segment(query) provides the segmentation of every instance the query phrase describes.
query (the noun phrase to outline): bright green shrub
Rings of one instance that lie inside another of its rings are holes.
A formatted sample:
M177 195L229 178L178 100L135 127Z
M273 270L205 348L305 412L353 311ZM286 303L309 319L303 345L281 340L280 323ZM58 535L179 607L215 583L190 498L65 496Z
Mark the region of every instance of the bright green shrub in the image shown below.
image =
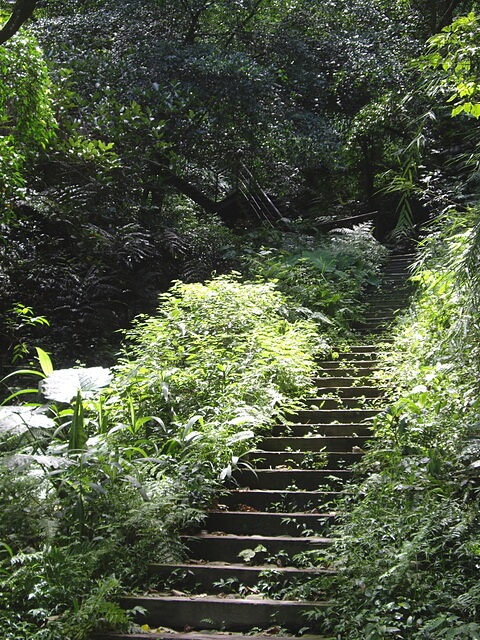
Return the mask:
M247 254L246 259L249 275L267 281L275 281L278 287L295 305L299 306L332 333L347 329L352 321L361 319L363 307L360 299L367 285L379 285L379 269L388 251L374 239L370 225L361 225L352 230L348 229L338 230L329 234L316 236L283 233L280 238L273 238L269 246L264 246L257 252Z
M306 392L315 367L313 356L322 344L313 323L303 320L289 320L289 310L285 299L271 283L261 284L241 283L236 276L222 276L203 284L176 284L168 293L161 295L158 315L148 318L140 318L126 334L127 342L120 364L116 367L114 387L121 398L128 396L132 399L138 415L150 415L160 417L169 436L177 438L181 430L179 425L194 426L204 439L202 446L211 449L209 457L217 463L225 460L221 453L221 444L232 446L243 439L253 434L250 430L267 423L280 409L282 405ZM155 432L162 439L162 430L153 426L149 438L155 442Z
M52 109L48 71L41 51L33 37L22 33L15 36L0 48L0 182L4 197L12 196L24 183L24 164L49 143L55 130L55 122Z
M84 640L94 629L125 628L126 617L111 600L124 584L145 586L146 558L155 561L179 561L184 552L177 533L202 522L206 508L240 456L252 443L258 430L309 389L314 367L313 355L324 345L311 321L292 319L284 296L271 284L242 284L236 276L216 278L204 284L178 284L161 297L157 316L140 318L126 334L127 341L110 390L100 395L108 379L107 370L96 368L54 371L46 353L37 350L43 373L42 392L48 403L41 408L42 423L12 431L7 414L0 425L0 487L4 488L0 502L7 519L0 529L0 628L10 625L13 638ZM76 377L80 382L81 393L69 383ZM70 602L79 602L72 613Z

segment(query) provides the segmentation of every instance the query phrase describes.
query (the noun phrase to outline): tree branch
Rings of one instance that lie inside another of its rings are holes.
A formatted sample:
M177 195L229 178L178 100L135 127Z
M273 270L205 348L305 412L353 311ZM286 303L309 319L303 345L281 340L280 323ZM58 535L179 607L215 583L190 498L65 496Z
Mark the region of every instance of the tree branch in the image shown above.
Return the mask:
M31 16L37 4L37 0L16 0L12 13L9 19L0 31L0 45L3 44L12 37Z
M448 5L445 10L443 14L437 27L437 31L439 31L453 22L453 14L457 7L461 5L461 0L452 0Z
M233 41L239 30L245 28L248 22L252 20L259 10L261 5L262 5L264 0L257 0L257 1L252 8L249 14L243 19L238 27L232 31L226 41L224 46L228 47Z

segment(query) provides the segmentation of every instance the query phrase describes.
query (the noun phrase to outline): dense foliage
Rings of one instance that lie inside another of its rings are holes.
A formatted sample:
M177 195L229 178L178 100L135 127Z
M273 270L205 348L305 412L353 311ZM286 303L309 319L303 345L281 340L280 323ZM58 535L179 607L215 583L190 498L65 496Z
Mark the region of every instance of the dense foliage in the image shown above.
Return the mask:
M354 487L345 502L345 515L336 549L340 572L334 583L339 595L325 619L335 636L376 640L382 638L475 638L479 636L478 545L479 526L478 511L479 339L479 215L475 203L476 155L475 91L477 79L475 61L478 32L475 15L470 13L431 39L426 55L416 64L429 78L428 91L422 95L435 100L432 106L442 119L432 127L423 118L419 135L427 135L414 154L407 152L406 166L419 172L410 176L409 195L421 192L419 175L433 175L432 144L443 144L447 138L445 111L461 117L457 131L449 133L450 145L459 131L469 133L463 148L445 156L456 156L455 173L437 161L436 181L421 193L437 213L435 224L428 226L411 279L418 289L411 307L399 320L392 337L394 348L386 345L380 382L390 394L390 405L375 421L377 439L361 465L368 478Z
M82 640L95 628L123 628L128 618L110 600L122 587L144 581L145 560L181 558L178 530L202 520L205 507L265 425L308 391L314 356L348 337L350 324L361 318L364 288L375 285L385 252L373 239L370 225L324 234L325 221L373 211L377 238L432 220L415 273L419 294L395 331L396 350L385 356L383 383L392 390L391 406L375 424L380 443L364 459L370 479L353 490L337 546L341 570L335 584L339 597L325 619L332 633L347 640L478 638L478 465L479 282L478 27L475 2L454 1L160 0L52 0L39 8L30 30L17 33L0 49L0 152L2 368L25 363L26 373L5 378L6 405L0 408L0 628L6 639ZM79 359L89 367L54 371L48 356L37 344L53 352L62 367ZM40 403L35 389L23 395L22 379L42 379ZM279 229L262 225L273 212L282 216Z
M17 223L6 225L3 235L10 251L1 260L2 273L11 286L4 289L3 314L20 302L51 322L48 338L24 326L25 342L41 342L67 365L79 358L110 364L118 344L112 336L139 312L153 312L158 294L177 278L191 282L237 267L239 233L266 214L256 201L244 197L259 184L272 198L286 220L306 219L310 232L320 218L378 210L377 233L392 229L392 196L380 197L378 175L397 161L394 147L405 124L393 106L409 80L408 60L419 51L425 29L440 12L428 3L344 1L314 2L276 0L212 2L133 1L128 3L56 0L37 10L34 29L50 67L57 135L28 174L21 196L8 199ZM5 326L4 365L11 359L12 334ZM239 197L219 211L217 205L234 192ZM21 105L26 101L19 85L11 86ZM221 224L225 221L236 229L236 237ZM209 210L193 207L187 195ZM242 167L251 172L246 182Z
M343 282L346 299L358 299L368 282L375 279L383 252L367 227L357 230L354 242L335 234L323 247L323 262L311 265L312 277L308 289L286 298L270 281L242 282L239 275L218 277L203 284L176 283L170 291L162 295L156 316L140 316L125 334L125 347L113 371L96 367L54 371L48 354L36 348L41 372L26 370L23 375L39 377L43 404L14 406L12 401L38 392L22 388L19 374L6 379L13 393L0 410L1 481L9 489L2 492L2 543L0 593L2 616L0 625L10 629L8 638L85 638L93 628L121 628L127 624L127 616L109 601L122 586L145 583L146 557L165 561L183 557L177 533L202 520L205 508L221 488L221 481L229 477L240 458L275 415L277 420L310 390L315 356L330 349L328 334L319 332L314 308L307 309L316 287L316 299L330 300L333 281ZM322 326L344 325L343 311L337 300L323 310ZM290 252L299 258L293 272L303 271L304 244L291 237L288 242ZM28 309L19 307L16 311L25 324L43 322ZM346 278L343 269L350 263L363 266ZM80 603L73 613L70 607L72 600Z
M314 366L313 355L324 347L312 321L289 319L289 306L284 297L268 284L242 284L235 279L219 278L203 285L177 285L162 298L158 316L141 320L128 333L124 356L113 372L113 381L108 371L98 367L54 371L46 353L39 350L44 405L0 407L1 491L0 628L8 631L5 638L86 638L93 627L126 625L126 615L106 600L123 585L145 579L145 558L167 561L183 556L177 532L202 519L204 510L244 451L251 447L261 427L309 389ZM75 611L70 610L73 601L80 603Z
M479 357L478 290L472 290L472 281L465 276L469 252L476 241L471 218L454 213L451 218L442 220L425 240L413 278L418 287L412 307L399 322L393 336L395 349L385 352L382 381L391 392L391 406L376 420L375 429L378 440L361 465L368 476L345 501L345 520L336 550L340 555L339 596L328 620L339 637L370 639L390 638L476 638L479 632L478 617L479 596L478 587L478 426L479 422L478 383Z

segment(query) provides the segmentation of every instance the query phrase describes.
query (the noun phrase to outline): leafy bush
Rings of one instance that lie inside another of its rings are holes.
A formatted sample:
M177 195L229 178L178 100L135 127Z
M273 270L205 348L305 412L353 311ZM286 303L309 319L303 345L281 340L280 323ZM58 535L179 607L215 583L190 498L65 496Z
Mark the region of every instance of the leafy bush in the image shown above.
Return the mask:
M361 320L363 307L361 299L366 287L379 284L379 270L387 252L385 248L373 238L371 225L365 224L352 229L341 229L325 235L278 234L276 238L272 232L269 245L261 247L258 251L245 253L249 276L276 282L279 289L309 316L318 321L323 330L335 334L347 333L352 321Z
M55 128L50 91L50 82L43 54L32 35L18 34L0 48L0 124L1 128L0 143L0 180L2 195L1 205L3 209L1 216L2 221L6 219L5 209L9 199L21 193L21 188L25 186L25 171L27 163L32 160L38 151L45 148L54 135Z
M160 430L173 428L177 438L180 424L185 424L183 441L167 445L172 449L183 447L195 437L191 431L194 424L206 458L216 463L226 462L221 446L242 442L238 431L241 426L247 439L250 429L266 424L290 400L304 393L310 386L309 378L314 370L313 354L322 344L312 323L305 320L289 321L289 309L285 299L270 283L260 284L242 283L233 276L221 276L203 284L184 284L179 282L167 293L162 295L157 317L138 319L133 328L126 333L127 345L120 363L115 370L115 386L121 398L131 398L139 415L159 416L163 420ZM158 426L145 424L150 440L158 431Z

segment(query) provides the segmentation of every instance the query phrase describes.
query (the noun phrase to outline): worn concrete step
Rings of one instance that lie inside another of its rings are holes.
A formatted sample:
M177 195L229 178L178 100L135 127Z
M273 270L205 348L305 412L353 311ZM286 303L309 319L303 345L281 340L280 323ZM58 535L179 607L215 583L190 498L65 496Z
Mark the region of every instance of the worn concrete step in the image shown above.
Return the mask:
M245 456L249 463L256 469L294 468L307 469L313 469L322 467L330 469L338 469L350 467L359 461L363 455L361 451L329 452L301 452L269 451L255 451Z
M411 295L409 292L402 293L401 295L399 293L395 295L391 294L387 294L387 292L379 292L376 296L369 300L371 309L376 309L378 310L384 307L394 308L396 307L400 308L404 306L409 302Z
M306 511L310 510L317 511L333 510L335 504L345 493L336 490L322 491L316 490L310 491L250 489L234 489L221 498L217 506L224 508L243 511L247 510L276 512L301 511Z
M394 274L406 278L411 272L411 267L412 263L407 260L402 260L400 261L396 261L392 263L385 265L382 269L382 275L388 274L386 275Z
M282 567L276 565L268 564L257 566L249 566L244 564L216 563L212 562L207 564L182 563L178 564L168 563L154 563L149 566L149 574L157 578L159 583L167 583L168 587L182 591L196 591L214 593L225 589L225 584L230 584L233 590L235 586L254 587L266 575L272 578L276 577L279 583L283 585L293 582L300 582L313 577L335 575L334 571L329 569Z
M370 420L380 413L380 409L305 409L299 410L287 418L292 422L307 424L330 424L334 422L339 422L343 423L354 422L358 423L366 420Z
M272 635L274 630L279 628L274 626L259 635L247 632L247 634L231 633L217 633L207 632L203 633L199 632L196 633L192 632L181 633L169 629L162 631L134 632L122 634L120 633L107 633L95 634L91 636L91 640L265 640L268 636L273 637L277 640L292 640L292 636ZM307 634L302 634L302 640L335 640L330 637Z
M411 260L404 259L402 260L397 260L388 263L382 267L382 275L387 274L393 273L397 273L404 276L410 272L412 264Z
M101 633L90 636L90 640L266 640L266 637L273 637L277 640L292 640L292 635L286 635L276 634L275 631L280 631L280 627L274 625L259 634L249 631L244 634L232 632L228 634L224 632L214 633L208 630L195 632L190 631L184 632L176 631L172 629L164 629L163 627L153 630L139 632L133 631L129 633ZM334 640L334 638L330 637L307 633L302 632L301 636L303 640ZM284 633L282 629L280 633Z
M334 389L326 387L327 388L317 387L317 393L320 397L327 394L332 394L341 398L379 398L383 393L377 386L363 386L339 387Z
M366 399L362 397L347 398L333 397L328 397L320 395L316 397L307 398L303 401L309 410L316 409L328 410L347 409L359 409L357 410L368 408L366 406ZM369 399L371 404L371 399Z
M374 327L376 326L370 326L368 327L351 327L357 335L366 336L374 335L376 336L380 336L384 334L386 330L386 327L380 326Z
M281 425L272 426L271 437L294 437L299 438L325 436L335 437L350 436L372 436L372 431L371 426L366 423L348 423L320 424L299 424Z
M390 324L392 320L380 317L381 318L370 318L362 320L356 321L352 324L352 329L357 331L360 329L375 329L380 328L385 329Z
M363 320L358 321L354 326L356 327L360 324L381 326L390 328L397 318L400 311L400 309L391 307L390 308L386 307L378 313L366 315Z
M318 361L319 370L335 370L335 375L338 375L338 371L355 373L359 369L375 370L379 366L379 361L371 358L363 359L361 357L357 357L350 363L348 365L345 359L327 360ZM347 356L351 354L343 354Z
M335 352L333 352L333 359L337 359L341 361L346 361L341 363L343 366L346 362L350 362L353 364L358 360L366 360L370 361L373 360L377 360L378 356L378 347L372 347L368 350L364 350L358 351L354 350ZM354 349L355 345L353 345L350 349Z
M391 265L384 269L382 275L381 280L382 284L387 279L391 278L399 282L407 282L412 274L412 272L409 265L405 262L406 263L398 263Z
M391 273L384 277L380 285L376 291L381 292L383 291L391 295L396 294L401 294L406 292L411 293L413 289L413 284L408 280L408 276L398 276L398 274ZM368 302L372 304L370 297L369 296Z
M407 282L409 278L410 274L405 264L401 265L399 263L391 265L384 269L379 280L381 286L390 279L392 279L396 282L403 284Z
M253 489L257 488L270 489L286 489L295 488L299 490L315 491L323 487L329 487L337 490L348 480L352 478L352 471L349 469L318 469L313 470L295 469L236 469L233 474L233 479L241 486Z
M395 318L397 314L397 310L393 310L385 309L387 310L377 309L370 309L363 313L363 320L370 320L368 319L380 320L384 319L390 321Z
M199 596L184 597L138 596L121 598L121 605L129 610L136 607L143 608L145 613L136 615L138 623L156 627L160 626L175 629L204 630L208 629L240 632L254 629L266 629L276 626L294 633L307 626L305 613L326 606L321 602L279 601L275 600L222 598Z
M367 344L355 344L350 346L350 351L346 353L357 354L370 354L372 358L377 356L378 348L377 344L372 343Z
M416 261L417 257L415 253L410 253L406 254L395 254L389 257L388 261L386 263L382 268L383 269L393 265L395 265L400 263L404 263L408 265L412 265Z
M296 536L305 535L304 531L310 531L324 536L333 524L336 516L335 512L317 513L308 513L300 512L282 513L231 511L210 511L204 526L210 532L222 532L240 535L287 536Z
M286 558L291 558L296 555L307 551L322 550L331 546L333 539L327 537L313 536L283 536L245 535L225 534L217 535L213 533L202 532L202 534L195 536L181 536L182 541L190 552L189 557L199 560L220 562L239 563L245 559L241 554L247 550L255 551L254 557L249 558L249 564L264 564L268 557L269 562L274 562L279 553Z
M355 376L334 376L328 377L316 377L312 378L313 384L319 388L327 387L331 389L332 388L354 386L361 384L362 378ZM372 375L370 371L365 377Z
M335 435L327 435L317 434L302 437L294 436L265 437L259 444L264 451L271 451L288 450L292 452L314 452L325 451L329 452L342 451L352 451L353 446L363 448L368 441L372 440L372 436L349 435L343 436Z
M378 368L374 362L365 366L339 366L335 368L327 369L319 369L318 374L314 379L315 382L324 378L336 377L334 378L348 377L361 378L371 376Z

